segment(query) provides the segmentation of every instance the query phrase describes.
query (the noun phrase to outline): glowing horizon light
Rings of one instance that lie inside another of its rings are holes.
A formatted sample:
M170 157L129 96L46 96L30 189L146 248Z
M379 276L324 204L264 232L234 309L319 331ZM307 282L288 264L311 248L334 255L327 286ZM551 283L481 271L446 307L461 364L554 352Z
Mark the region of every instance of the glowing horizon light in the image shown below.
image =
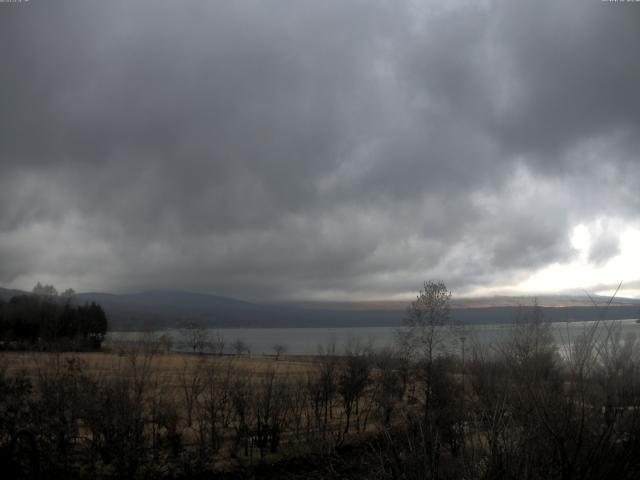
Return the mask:
M623 284L621 291L630 294L640 293L637 289L632 288L625 290L624 284L640 280L640 251L637 247L640 243L640 229L633 227L626 227L619 236L619 253L599 266L590 260L589 253L592 243L592 236L587 226L580 224L573 229L570 240L572 245L578 252L577 257L572 261L564 263L554 263L535 272L526 280L515 286L515 290L534 293L545 293L572 290L587 290L591 293L602 294L612 294L616 291L611 285Z

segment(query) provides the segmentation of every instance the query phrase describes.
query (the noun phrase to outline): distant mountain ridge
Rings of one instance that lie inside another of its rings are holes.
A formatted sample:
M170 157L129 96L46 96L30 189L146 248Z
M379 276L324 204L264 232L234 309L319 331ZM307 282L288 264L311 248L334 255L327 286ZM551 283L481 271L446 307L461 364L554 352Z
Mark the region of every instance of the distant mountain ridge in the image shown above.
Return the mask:
M159 306L164 306L169 307L177 305L188 305L192 308L197 308L208 307L213 305L222 306L220 305L249 306L253 304L233 298L215 295L176 290L153 290L130 294L123 294L117 295L113 294L93 292L81 293L77 295L78 299L89 301L113 301L144 305L153 304Z
M8 301L11 298L15 296L28 294L29 292L13 289L8 289L0 287L0 300Z
M213 327L225 328L242 327L347 327L400 326L409 302L309 302L274 304L259 304L224 296L176 290L153 290L129 294L114 294L98 292L78 293L77 298L78 303L95 302L101 305L107 314L113 329L174 328L193 322ZM536 297L547 320L558 321L633 318L640 318L640 300L616 298L609 308L594 308L592 300L604 305L609 301L609 297L595 297L564 295ZM483 299L455 299L452 303L452 317L460 322L474 324L510 323L519 316L526 315L532 307L534 297L491 297ZM0 288L0 298L7 302L12 296L30 294L23 291Z

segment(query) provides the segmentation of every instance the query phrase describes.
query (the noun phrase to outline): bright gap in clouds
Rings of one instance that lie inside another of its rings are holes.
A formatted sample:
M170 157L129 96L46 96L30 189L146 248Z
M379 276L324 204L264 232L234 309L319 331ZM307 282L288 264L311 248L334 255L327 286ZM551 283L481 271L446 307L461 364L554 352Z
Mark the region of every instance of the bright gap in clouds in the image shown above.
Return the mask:
M622 227L618 236L618 253L602 263L594 262L591 253L597 233L601 228L600 221L592 224L580 224L574 227L571 236L571 243L577 254L574 260L566 263L556 263L537 271L526 280L517 285L514 289L529 293L553 293L565 291L578 291L583 290L591 294L606 295L612 295L617 285L622 281L622 287L617 296L638 296L640 292L637 288L637 282L640 277L640 252L637 247L640 243L640 229L634 226Z

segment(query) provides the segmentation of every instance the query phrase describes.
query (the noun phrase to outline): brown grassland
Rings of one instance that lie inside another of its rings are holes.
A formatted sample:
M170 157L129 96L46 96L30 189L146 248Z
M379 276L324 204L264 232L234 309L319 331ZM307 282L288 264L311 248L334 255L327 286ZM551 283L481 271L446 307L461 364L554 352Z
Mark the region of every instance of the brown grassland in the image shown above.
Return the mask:
M0 468L7 478L70 479L310 478L315 479L523 479L527 480L640 479L640 344L634 336L623 338L618 324L596 322L560 354L540 309L514 323L508 340L490 347L477 344L455 325L447 325L449 296L443 284L429 283L411 309L395 350L377 351L355 345L338 355L333 347L316 356L268 356L184 354L170 353L152 336L135 344L112 345L110 350L92 353L0 352ZM444 354L443 343L459 341L456 353Z

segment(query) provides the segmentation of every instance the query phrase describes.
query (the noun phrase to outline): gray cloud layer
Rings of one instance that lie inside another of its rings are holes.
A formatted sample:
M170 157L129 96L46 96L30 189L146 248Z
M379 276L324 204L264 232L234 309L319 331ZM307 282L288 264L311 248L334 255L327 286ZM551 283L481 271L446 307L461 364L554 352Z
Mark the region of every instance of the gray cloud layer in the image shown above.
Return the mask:
M637 191L640 114L640 67L635 50L640 41L640 5L585 1L410 3L383 1L146 1L33 0L29 3L0 5L0 41L4 47L0 79L0 284L25 286L40 278L82 289L123 290L178 287L254 298L384 296L414 291L426 277L442 278L459 291L516 283L534 269L573 257L568 235L576 223L614 215L637 221L640 201ZM592 247L592 260L599 264L618 252L617 241L609 236Z

